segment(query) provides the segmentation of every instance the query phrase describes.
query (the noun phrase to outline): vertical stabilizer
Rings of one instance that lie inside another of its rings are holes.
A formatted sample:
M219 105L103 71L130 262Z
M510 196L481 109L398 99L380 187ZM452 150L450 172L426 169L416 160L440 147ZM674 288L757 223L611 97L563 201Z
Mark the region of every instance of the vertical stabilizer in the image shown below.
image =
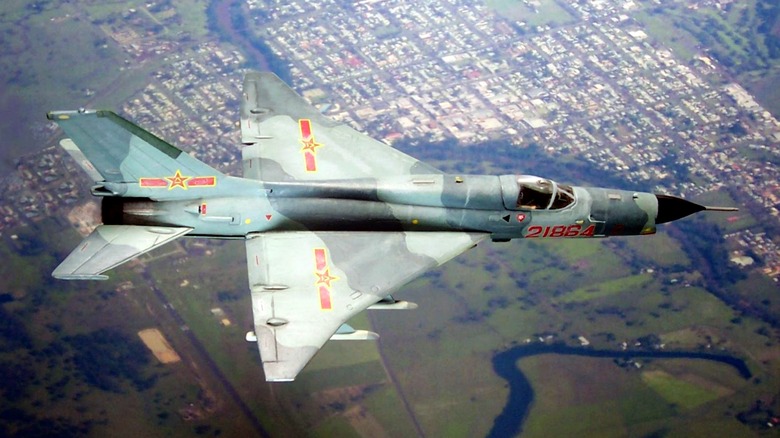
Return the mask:
M48 118L58 124L70 139L63 142L62 146L69 152L93 179L110 183L136 183L142 186L152 187L165 185L171 188L165 177L189 177L189 181L180 182L186 189L188 184L197 186L216 185L217 181L224 176L220 172L161 139L110 111L78 110L80 111L54 111L47 114ZM169 184L178 184L174 181Z

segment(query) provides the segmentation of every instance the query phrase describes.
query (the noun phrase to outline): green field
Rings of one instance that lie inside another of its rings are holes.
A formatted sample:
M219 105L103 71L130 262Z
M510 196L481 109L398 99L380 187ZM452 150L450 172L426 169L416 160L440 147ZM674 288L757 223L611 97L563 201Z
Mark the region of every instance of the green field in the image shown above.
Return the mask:
M694 424L701 425L711 431L712 421L724 429L740 431L736 419L709 414L691 423L674 418L684 411L692 410L724 398L745 385L745 381L735 374L730 367L696 360L678 360L643 362L643 369L619 369L611 360L565 356L542 355L523 359L519 366L531 380L536 398L524 431L525 437L590 435L607 436L645 435L665 429L674 436Z
M773 2L764 0L750 0L739 2L734 2L724 8L709 7L687 8L685 2L668 2L662 7L648 7L638 11L632 15L646 28L651 37L672 50L676 56L685 61L690 61L699 55L705 54L716 59L731 72L734 77L752 93L761 104L776 116L780 113L780 103L777 84L780 66L780 58L769 49L767 42L770 34L777 38L778 21L762 26L767 18L758 13L759 9L770 9Z
M583 436L597 434L601 436L624 436L633 427L644 422L670 417L675 413L663 400L641 384L636 373L623 370L614 365L611 360L565 356L542 355L525 359L520 362L520 367L531 380L536 399L524 430L524 436Z
M719 215L714 215L708 217L708 221L715 223L726 232L733 232L750 228L760 224L748 211L743 210L738 212ZM709 192L697 197L695 201L699 202L703 205L730 206L739 205L729 194L724 191L718 191L716 192Z
M648 371L641 374L643 382L655 391L663 398L673 405L678 406L684 409L690 409L718 398L718 393L713 390L681 380L663 371Z
M604 282L577 289L558 298L558 302L567 303L578 302L607 297L611 295L622 293L635 292L641 289L652 280L652 277L646 274L632 276Z
M517 22L523 22L530 26L548 26L555 27L573 22L574 18L554 0L540 0L537 7L531 7L528 3L518 0L487 0L487 6L495 10L499 13Z

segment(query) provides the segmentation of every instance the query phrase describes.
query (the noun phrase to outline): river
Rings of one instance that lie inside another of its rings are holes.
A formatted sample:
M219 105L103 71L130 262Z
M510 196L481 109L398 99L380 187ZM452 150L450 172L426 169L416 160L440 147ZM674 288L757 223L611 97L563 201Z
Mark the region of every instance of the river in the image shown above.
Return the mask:
M517 365L517 361L524 358L542 354L552 354L607 358L632 359L630 358L691 359L707 360L725 364L731 366L746 380L751 378L752 374L743 360L724 354L714 354L699 352L669 351L620 351L600 350L556 344L551 345L536 343L534 344L518 346L496 354L492 360L494 371L508 382L509 388L509 394L507 402L503 410L495 419L488 437L499 437L516 436L522 431L522 427L534 398L533 390L530 383Z
M268 62L265 56L258 48L256 44L256 38L251 35L247 22L251 23L251 19L239 14L234 14L235 8L240 8L241 2L237 0L213 0L209 6L208 12L212 19L209 30L223 40L236 46L239 50L247 59L247 66L253 69L264 70L269 70Z

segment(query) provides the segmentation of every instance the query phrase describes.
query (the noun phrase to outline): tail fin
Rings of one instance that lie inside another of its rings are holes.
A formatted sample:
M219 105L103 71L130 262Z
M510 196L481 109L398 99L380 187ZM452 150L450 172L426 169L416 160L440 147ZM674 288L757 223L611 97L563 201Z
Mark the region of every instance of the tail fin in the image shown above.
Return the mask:
M218 171L143 129L110 111L79 110L75 111L52 111L47 114L47 118L57 123L72 141L65 148L87 172L105 191L98 190L97 194L156 197L177 188L184 190L214 187L224 175Z

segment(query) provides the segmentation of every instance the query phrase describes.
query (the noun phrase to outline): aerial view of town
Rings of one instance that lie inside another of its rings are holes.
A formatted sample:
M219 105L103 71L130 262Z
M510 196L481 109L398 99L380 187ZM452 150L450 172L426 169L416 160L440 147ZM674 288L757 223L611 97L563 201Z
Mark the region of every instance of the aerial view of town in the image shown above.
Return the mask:
M7 436L515 436L774 436L780 426L780 7L770 0L579 0L293 1L257 0L36 1L12 0L0 5L0 98L2 287L0 297L0 435ZM378 342L329 342L293 384L266 384L256 345L243 340L253 321L241 241L181 240L114 270L106 282L62 282L49 274L100 221L100 199L89 196L92 182L58 144L63 134L44 116L49 109L109 108L225 173L241 176L238 110L245 71L272 70L324 114L450 173L536 174L569 183L679 195L703 204L739 207L739 212L691 218L660 227L657 235L643 238L486 243L401 289L397 297L419 303L417 311L365 312L349 323L381 334Z

